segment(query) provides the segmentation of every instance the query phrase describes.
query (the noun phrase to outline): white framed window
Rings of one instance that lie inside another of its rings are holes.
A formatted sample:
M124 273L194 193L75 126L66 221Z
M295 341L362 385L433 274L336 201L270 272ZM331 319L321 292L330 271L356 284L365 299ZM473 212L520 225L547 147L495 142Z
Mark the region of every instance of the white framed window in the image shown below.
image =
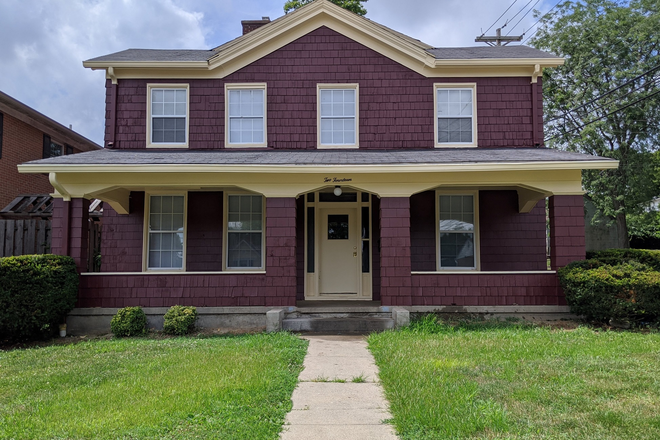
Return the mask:
M262 269L264 265L265 236L264 231L264 199L262 195L242 194L227 194L225 201L226 235L225 240L226 245L225 260L225 270L245 270Z
M266 84L262 83L248 84L225 84L225 116L225 143L228 148L261 147L267 146L266 101Z
M359 130L358 117L359 113L358 84L318 84L318 107L317 111L318 117L318 148L357 148L359 143Z
M181 271L185 270L186 212L186 194L147 194L146 218L146 257L145 266L146 270L160 270Z
M476 83L469 84L434 84L435 130L435 139L436 147L477 147L476 102Z
M188 146L189 126L189 88L187 84L147 84L148 97L147 140L147 148L180 148Z
M438 270L473 270L478 268L478 209L477 205L478 191L459 193L450 193L436 192L437 210L437 232Z

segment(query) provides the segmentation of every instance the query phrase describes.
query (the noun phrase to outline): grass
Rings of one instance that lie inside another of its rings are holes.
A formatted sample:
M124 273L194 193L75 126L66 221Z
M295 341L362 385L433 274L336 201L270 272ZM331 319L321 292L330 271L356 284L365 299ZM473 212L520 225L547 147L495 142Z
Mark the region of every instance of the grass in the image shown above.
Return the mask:
M369 338L369 346L380 369L380 378L391 405L394 424L402 439L660 439L660 333L645 333L599 331L583 327L572 330L552 329L522 323L476 322L450 325L426 318L401 331L372 334Z
M103 340L25 350L0 351L0 439L276 439L291 405L291 396L301 370L307 342L285 333L229 337L191 337L163 339L138 338Z

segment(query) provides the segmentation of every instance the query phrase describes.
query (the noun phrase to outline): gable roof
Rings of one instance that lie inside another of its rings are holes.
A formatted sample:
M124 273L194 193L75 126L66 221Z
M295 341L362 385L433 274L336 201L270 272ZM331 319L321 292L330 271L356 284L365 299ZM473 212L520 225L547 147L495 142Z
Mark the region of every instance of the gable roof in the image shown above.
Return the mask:
M84 61L83 66L94 69L105 69L109 71L108 78L136 75L136 70L151 70L152 77L173 78L180 76L182 70L197 71L195 76L224 77L238 70L319 28L325 26L427 77L468 76L538 76L542 68L563 64L563 59L530 47L521 46L455 48L437 48L346 10L326 0L316 0L255 30L210 50L168 50L130 49Z

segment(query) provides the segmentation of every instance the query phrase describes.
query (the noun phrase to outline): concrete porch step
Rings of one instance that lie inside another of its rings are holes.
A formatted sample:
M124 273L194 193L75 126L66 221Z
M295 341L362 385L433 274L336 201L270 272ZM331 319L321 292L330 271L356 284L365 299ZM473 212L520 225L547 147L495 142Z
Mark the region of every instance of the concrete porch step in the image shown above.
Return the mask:
M330 334L366 334L394 328L395 322L393 318L377 317L314 317L304 316L306 317L286 318L282 320L282 329L295 332L304 332Z

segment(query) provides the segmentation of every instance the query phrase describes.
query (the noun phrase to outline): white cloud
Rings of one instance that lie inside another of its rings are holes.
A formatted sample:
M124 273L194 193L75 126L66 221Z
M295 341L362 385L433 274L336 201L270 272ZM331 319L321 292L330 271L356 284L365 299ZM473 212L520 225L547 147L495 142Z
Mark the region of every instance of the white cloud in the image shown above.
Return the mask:
M104 117L104 73L83 68L83 60L133 47L156 48L207 48L202 23L203 13L186 11L171 0L60 0L45 2L34 0L3 0L0 10L0 41L5 42L0 47L0 90L67 126L72 123L74 130L97 142L102 144Z

